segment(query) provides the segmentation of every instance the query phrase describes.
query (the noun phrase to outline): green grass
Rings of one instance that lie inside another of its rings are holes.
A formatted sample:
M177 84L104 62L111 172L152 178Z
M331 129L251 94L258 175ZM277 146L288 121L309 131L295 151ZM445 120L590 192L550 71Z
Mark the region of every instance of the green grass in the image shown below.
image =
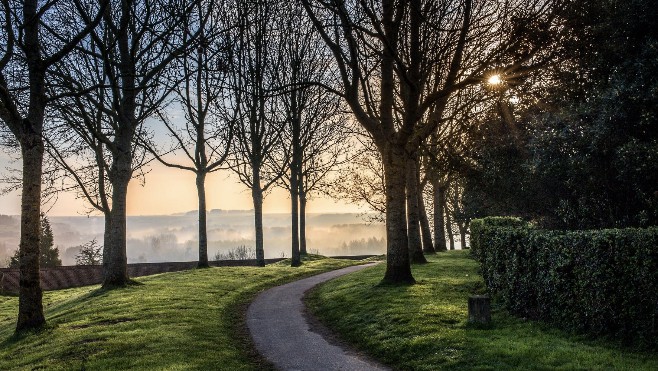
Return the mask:
M96 286L46 292L44 296L45 313L49 326L43 331L20 336L13 336L18 304L18 297L0 296L0 370L27 369L109 369L207 370L211 369L234 370L255 370L270 369L269 365L256 356L249 342L244 325L244 310L249 301L261 290L297 278L358 263L353 261L314 258L298 268L291 268L284 262L263 268L248 267L216 268L162 274L136 279L143 284L105 292Z
M568 369L593 370L608 369L631 370L658 370L658 355L634 351L606 341L595 341L553 329L547 325L512 317L500 308L493 308L492 324L488 329L467 324L467 299L470 294L484 292L484 284L477 272L477 263L468 257L468 252L455 251L428 257L429 264L413 266L413 273L419 284L408 286L378 286L385 269L383 264L327 282L311 292L307 299L310 309L328 326L339 333L342 338L387 364L401 370L529 370Z

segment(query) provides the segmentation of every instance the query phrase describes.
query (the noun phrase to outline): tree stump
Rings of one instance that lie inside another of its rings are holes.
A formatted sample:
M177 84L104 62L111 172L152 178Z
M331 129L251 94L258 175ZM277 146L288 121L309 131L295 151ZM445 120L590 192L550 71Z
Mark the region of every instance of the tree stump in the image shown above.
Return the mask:
M472 323L484 324L488 324L491 322L490 305L490 297L483 295L471 295L468 300L468 321Z

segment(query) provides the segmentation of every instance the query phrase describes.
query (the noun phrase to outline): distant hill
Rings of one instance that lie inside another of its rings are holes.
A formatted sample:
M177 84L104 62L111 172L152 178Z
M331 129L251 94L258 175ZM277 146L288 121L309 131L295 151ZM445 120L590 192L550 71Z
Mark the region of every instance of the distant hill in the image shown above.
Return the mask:
M216 209L212 209L206 213L211 214L235 214L252 213L254 209L238 210L232 210ZM169 214L172 216L193 216L198 214L198 210L189 210L191 211Z

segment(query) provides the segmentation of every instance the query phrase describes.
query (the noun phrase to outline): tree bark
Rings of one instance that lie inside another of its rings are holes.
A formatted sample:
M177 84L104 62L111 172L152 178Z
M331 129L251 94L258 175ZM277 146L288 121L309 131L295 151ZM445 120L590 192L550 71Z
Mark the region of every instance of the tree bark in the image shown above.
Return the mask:
M293 91L291 96L290 105L291 115L292 143L292 160L290 166L290 182L292 227L291 266L296 267L301 265L299 234L299 191L302 161L301 144L301 112L299 112L298 91ZM293 76L298 74L297 66L293 63L292 70Z
M208 255L207 232L206 194L205 189L205 183L206 173L202 171L198 171L196 178L196 182L198 197L198 213L199 219L198 223L199 237L199 255L198 268L209 268Z
M449 210L447 208L447 204L446 206L444 202L445 216L445 224L449 242L449 249L451 250L455 250L454 236L453 233L452 226L452 222Z
M408 246L405 187L406 179L406 169L404 148L397 147L389 143L388 148L384 148L383 161L385 177L386 197L386 219L387 241L387 266L382 283L416 283L411 272Z
M39 248L40 230L40 216L41 182L44 147L40 134L30 133L21 142L21 149L23 161L22 193L21 206L21 236L19 256L20 271L19 307L16 331L39 328L44 326L46 322L43 312L42 297L42 290L40 284Z
M437 176L433 176L431 180L433 191L433 201L434 213L433 217L434 227L434 244L436 252L447 251L446 243L445 224L444 218L445 190L440 184L440 182Z
M460 223L459 222L458 227L460 233L461 245L461 249L468 249L468 247L466 243L466 234L467 228L465 223Z
M418 199L420 222L422 237L423 252L426 254L436 254L432 240L432 236L426 209L423 197L423 188L420 182L418 184ZM419 173L417 178L418 180Z
M307 200L305 191L303 189L303 183L302 185L303 180L300 180L300 189L299 198L300 202L299 221L299 229L300 251L300 255L307 255L306 236L306 220L305 216L306 210L306 204Z
M46 323L43 311L39 260L41 185L44 148L43 131L44 113L47 101L45 82L45 71L47 67L43 64L42 47L39 36L41 18L38 12L38 1L23 1L22 10L23 14L21 35L24 46L25 60L27 65L29 84L29 105L27 116L21 119L17 113L13 116L13 120L7 123L20 144L23 163L21 205L21 238L19 248L19 310L15 332L43 327ZM5 98L0 102L0 106L13 105ZM3 77L0 89L7 88Z
M406 174L406 191L407 213L408 237L409 251L411 263L420 264L427 263L427 261L423 254L420 226L420 215L418 202L419 198L418 191L417 165L415 160L410 158L411 159L407 159Z
M127 271L126 230L126 216L128 184L132 176L132 151L131 140L128 136L118 139L117 151L113 154L114 158L109 174L110 180L112 184L112 206L109 213L110 219L109 223L110 229L109 233L104 235L110 239L105 241L104 251L104 277L103 288L122 287L128 285L130 282Z
M292 243L291 266L296 267L301 265L299 238L299 194L298 173L296 169L296 165L297 156L294 152L293 157L293 163L296 164L291 166L291 176L290 183L291 203Z
M108 248L105 246L110 246L111 242L110 234L112 229L111 224L112 219L111 216L111 209L104 210L104 226L103 249L103 257L102 261L103 267L109 266L109 256L110 256Z
M258 266L263 267L265 266L264 253L263 228L263 193L260 182L260 174L257 166L253 166L253 177L252 196L254 207L255 237L255 244L256 262Z

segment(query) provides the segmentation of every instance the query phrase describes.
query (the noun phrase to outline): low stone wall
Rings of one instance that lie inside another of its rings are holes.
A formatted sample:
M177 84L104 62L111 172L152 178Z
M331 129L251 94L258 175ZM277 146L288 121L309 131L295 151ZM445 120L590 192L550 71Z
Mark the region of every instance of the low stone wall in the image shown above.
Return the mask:
M41 285L44 290L53 290L90 285L100 284L103 278L102 266L60 266L62 267L44 268L40 270L41 280ZM179 271L192 269L197 266L197 262L191 262L140 263L132 264L128 264L128 275L131 277L137 277L169 272ZM19 269L2 268L0 271L0 292L11 293L18 293L19 287ZM211 261L210 266L256 266L256 260L224 260L222 261ZM270 264L284 259L279 258L274 259L266 259L266 264Z
M44 268L40 270L42 290L54 290L98 284L102 283L102 266L62 266L51 268ZM194 269L197 265L197 261L186 262L142 263L128 264L128 276L137 277L163 273ZM0 293L19 293L19 269L0 268ZM209 261L210 266L256 266L256 259L250 260L231 260ZM375 255L361 255L359 256L336 256L332 258L361 260ZM283 260L283 258L276 258L272 259L265 259L265 264L271 264Z

